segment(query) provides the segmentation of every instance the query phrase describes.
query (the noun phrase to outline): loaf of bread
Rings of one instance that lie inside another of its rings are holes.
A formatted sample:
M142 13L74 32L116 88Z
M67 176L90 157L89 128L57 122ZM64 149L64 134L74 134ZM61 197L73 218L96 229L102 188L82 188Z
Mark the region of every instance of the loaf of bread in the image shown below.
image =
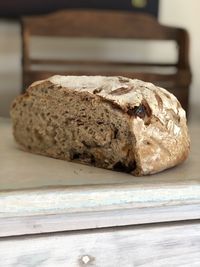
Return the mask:
M45 80L33 83L23 95L17 97L12 104L11 113L14 137L23 148L31 152L63 160L74 161L112 170L127 172L138 176L155 173L174 166L184 161L188 157L190 143L189 139L185 113L175 96L164 89L143 81L121 77L83 76L61 76L57 75Z

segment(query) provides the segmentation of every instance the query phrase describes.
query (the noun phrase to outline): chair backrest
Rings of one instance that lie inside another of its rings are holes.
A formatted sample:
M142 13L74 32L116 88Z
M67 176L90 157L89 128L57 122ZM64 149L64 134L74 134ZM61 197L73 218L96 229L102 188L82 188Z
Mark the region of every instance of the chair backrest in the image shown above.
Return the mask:
M183 29L173 27L169 27L159 24L155 18L148 15L128 12L124 11L108 11L86 10L65 10L50 14L30 17L22 17L22 33L23 75L23 88L27 87L30 83L36 80L43 79L55 73L54 71L45 70L45 66L41 71L41 66L50 65L56 66L60 65L65 66L76 66L77 70L70 70L62 72L61 74L72 75L117 75L140 79L156 83L167 88L178 97L183 106L187 109L188 103L189 91L189 87L191 80L191 75L188 57L189 49L189 40L187 32ZM133 39L142 40L174 40L178 46L178 59L176 63L134 62L100 61L82 60L61 60L30 58L30 36L72 37L97 38ZM158 72L150 71L157 66L160 70L167 67L173 67L176 72L163 74L163 71ZM122 71L127 67L148 67L148 71ZM88 66L87 71L80 70L78 66ZM40 70L32 69L33 64L35 66L40 65ZM96 69L105 65L109 70ZM120 66L120 70L114 68ZM88 68L91 67L91 72Z

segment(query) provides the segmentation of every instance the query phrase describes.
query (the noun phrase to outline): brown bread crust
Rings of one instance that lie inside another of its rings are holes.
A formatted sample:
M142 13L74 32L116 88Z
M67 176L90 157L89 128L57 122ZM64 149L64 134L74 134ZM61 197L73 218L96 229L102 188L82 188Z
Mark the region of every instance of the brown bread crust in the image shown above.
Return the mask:
M155 173L174 166L184 161L188 156L190 143L185 113L177 99L164 89L143 81L121 77L83 76L62 76L56 75L46 80L33 83L27 90L25 94L17 97L13 103L11 110L15 138L24 148L36 153L67 160L74 160L99 167L129 172L135 175L143 175ZM90 133L85 131L86 124L91 129ZM67 142L60 139L69 139L69 144ZM31 125L31 115L34 119ZM48 127L55 129L48 131ZM76 101L72 105L70 101ZM70 122L70 116L74 118ZM53 136L47 138L48 134ZM72 137L72 131L75 137Z

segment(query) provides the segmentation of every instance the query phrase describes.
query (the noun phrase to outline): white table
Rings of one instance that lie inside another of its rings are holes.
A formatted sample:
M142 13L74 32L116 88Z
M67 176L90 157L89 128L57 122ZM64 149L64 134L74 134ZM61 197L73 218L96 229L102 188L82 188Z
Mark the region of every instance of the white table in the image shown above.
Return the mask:
M130 175L44 157L21 151L13 140L10 120L0 119L0 266L63 266L67 267L84 266L112 267L151 266L200 266L200 127L198 117L190 124L192 145L190 158L184 164L156 175L137 178Z

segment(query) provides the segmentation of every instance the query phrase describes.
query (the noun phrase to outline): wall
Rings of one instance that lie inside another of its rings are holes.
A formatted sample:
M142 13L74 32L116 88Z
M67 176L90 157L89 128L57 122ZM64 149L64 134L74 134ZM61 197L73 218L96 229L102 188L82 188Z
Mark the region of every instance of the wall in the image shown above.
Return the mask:
M160 11L160 20L161 22L169 25L182 27L186 28L189 32L190 36L190 60L192 71L193 77L191 89L191 102L196 104L200 104L200 74L199 76L200 68L200 29L199 31L200 19L199 13L200 7L200 0L189 0L191 1L183 0L175 0L171 1L167 0L161 0Z
M147 45L140 42L118 42L110 41L105 43L94 41L89 43L87 39L81 43L84 54L80 51L80 43L73 41L56 40L51 42L48 49L43 40L39 39L40 40L33 40L34 55L43 54L44 52L46 56L52 55L51 48L55 45L57 48L57 56L63 57L64 52L72 57L74 56L91 57L96 56L101 58L106 57L114 58L116 57L127 60L139 58L151 59L151 58L171 61L175 60L176 55L173 51L174 45L170 43L170 49L166 51L164 46L160 44L151 43ZM21 70L20 63L21 59L20 48L20 28L18 23L14 21L10 21L0 20L0 116L8 116L8 112L11 101L20 92L21 86ZM200 67L200 49L199 51L200 41L198 25L200 25L200 17L198 13L200 9L200 1L196 0L192 0L188 1L178 0L171 1L167 0L161 0L160 9L160 21L169 25L185 27L190 32L191 44L190 60L193 74L193 79L191 95L191 101L198 103L200 102L200 95L199 91L200 85L200 77L199 73ZM74 47L77 51L73 54ZM137 54L133 52L137 50Z

